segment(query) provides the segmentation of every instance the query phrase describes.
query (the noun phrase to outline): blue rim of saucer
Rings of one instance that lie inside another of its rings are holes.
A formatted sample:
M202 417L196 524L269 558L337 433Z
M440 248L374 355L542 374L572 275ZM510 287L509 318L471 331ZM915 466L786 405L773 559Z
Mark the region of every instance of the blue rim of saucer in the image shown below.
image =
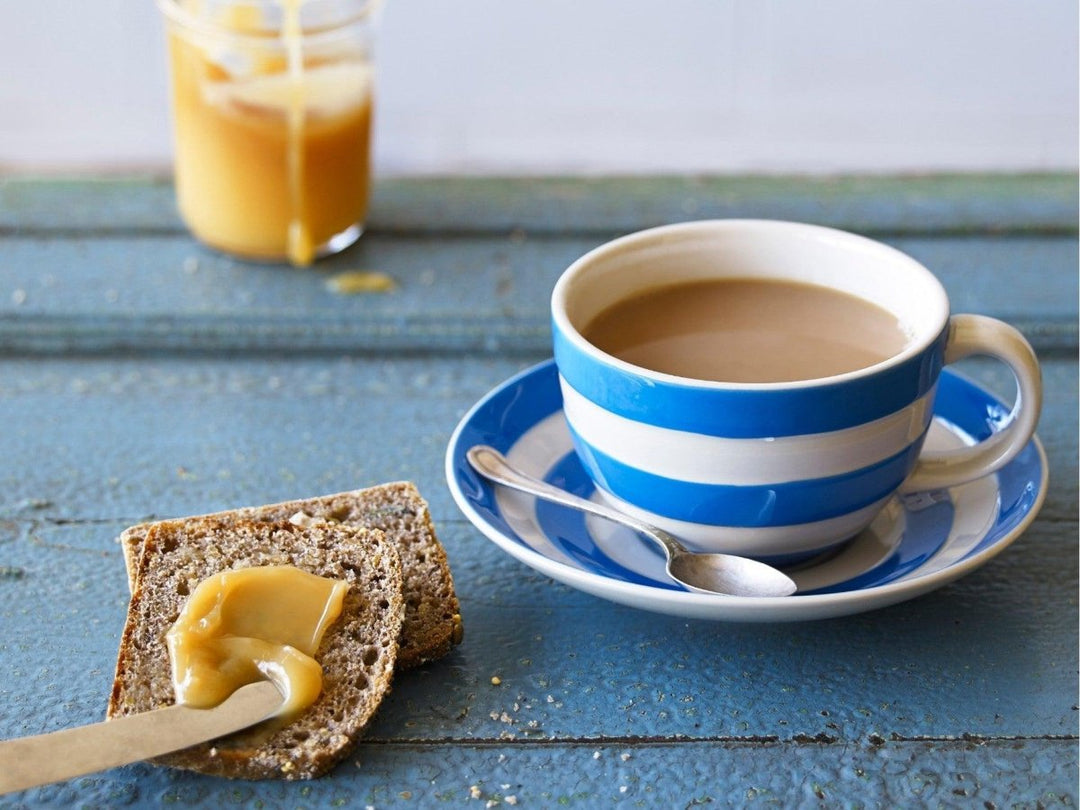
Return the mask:
M465 459L466 450L477 444L489 444L507 455L527 432L542 421L562 411L562 402L554 360L547 360L505 381L480 400L458 425L447 450L447 477L453 494L468 518L488 534L497 533L502 541L536 552L509 524L498 503L494 487L479 478ZM945 492L924 501L901 499L904 521L903 535L885 558L848 578L789 597L794 600L875 589L918 575L919 569L945 547L955 518L956 503ZM1006 546L1029 524L1042 501L1046 485L1045 457L1034 438L1014 460L996 474L997 513L981 538L947 567L960 569L965 561L986 562L995 546ZM536 525L548 542L585 575L627 585L671 592L671 597L692 596L675 584L636 572L613 559L593 540L583 514L543 502L536 502ZM941 373L935 405L935 421L969 440L981 440L999 428L1009 409L981 387L947 369ZM588 499L595 488L570 446L544 474L546 481Z

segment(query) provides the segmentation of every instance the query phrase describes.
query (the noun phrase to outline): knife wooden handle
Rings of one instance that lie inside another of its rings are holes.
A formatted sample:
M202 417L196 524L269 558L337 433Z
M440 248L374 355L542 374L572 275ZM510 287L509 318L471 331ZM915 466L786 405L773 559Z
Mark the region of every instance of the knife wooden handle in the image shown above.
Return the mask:
M283 696L269 680L243 686L217 707L200 709L179 705L84 726L0 742L0 794L42 785L154 757L220 737L255 724L266 718L283 704Z

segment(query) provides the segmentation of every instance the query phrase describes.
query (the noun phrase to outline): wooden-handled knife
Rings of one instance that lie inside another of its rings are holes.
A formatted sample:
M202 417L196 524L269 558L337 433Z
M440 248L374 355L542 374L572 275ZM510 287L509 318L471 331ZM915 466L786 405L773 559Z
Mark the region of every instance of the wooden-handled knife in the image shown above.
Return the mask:
M200 709L178 705L89 725L0 742L0 794L21 790L147 759L220 737L253 725L265 719L283 704L283 696L269 680L241 687L216 708Z

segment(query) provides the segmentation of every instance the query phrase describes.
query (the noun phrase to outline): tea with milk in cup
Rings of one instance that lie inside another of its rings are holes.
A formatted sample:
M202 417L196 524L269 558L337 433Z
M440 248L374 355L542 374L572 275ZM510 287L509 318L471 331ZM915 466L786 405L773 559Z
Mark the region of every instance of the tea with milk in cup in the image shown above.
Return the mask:
M808 283L756 278L722 278L652 287L608 306L582 328L583 337L602 351L639 367L692 379L737 383L764 383L819 379L875 365L899 353L909 341L896 316L877 305L841 291Z

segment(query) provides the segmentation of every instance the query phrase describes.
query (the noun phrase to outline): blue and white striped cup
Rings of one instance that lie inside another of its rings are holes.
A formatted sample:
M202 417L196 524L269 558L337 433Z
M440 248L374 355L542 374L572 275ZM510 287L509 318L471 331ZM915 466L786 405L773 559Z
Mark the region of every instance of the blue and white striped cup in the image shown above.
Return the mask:
M820 226L765 220L716 220L669 225L628 235L596 248L573 263L558 280L552 295L553 339L565 413L577 453L601 496L618 508L671 532L695 548L783 560L819 552L863 530L896 492L944 488L988 475L1008 463L1033 435L1042 400L1039 364L1029 344L1013 326L980 315L951 315L945 290L931 272L907 255L870 239ZM872 302L894 314L910 339L899 353L871 367L815 380L748 384L687 379L632 365L592 346L580 331L595 315L621 299L656 286L725 277L787 280L826 286ZM932 454L921 451L932 417L937 382L942 366L973 354L991 355L1007 363L1016 377L1018 394L1010 416L993 436L973 446Z

